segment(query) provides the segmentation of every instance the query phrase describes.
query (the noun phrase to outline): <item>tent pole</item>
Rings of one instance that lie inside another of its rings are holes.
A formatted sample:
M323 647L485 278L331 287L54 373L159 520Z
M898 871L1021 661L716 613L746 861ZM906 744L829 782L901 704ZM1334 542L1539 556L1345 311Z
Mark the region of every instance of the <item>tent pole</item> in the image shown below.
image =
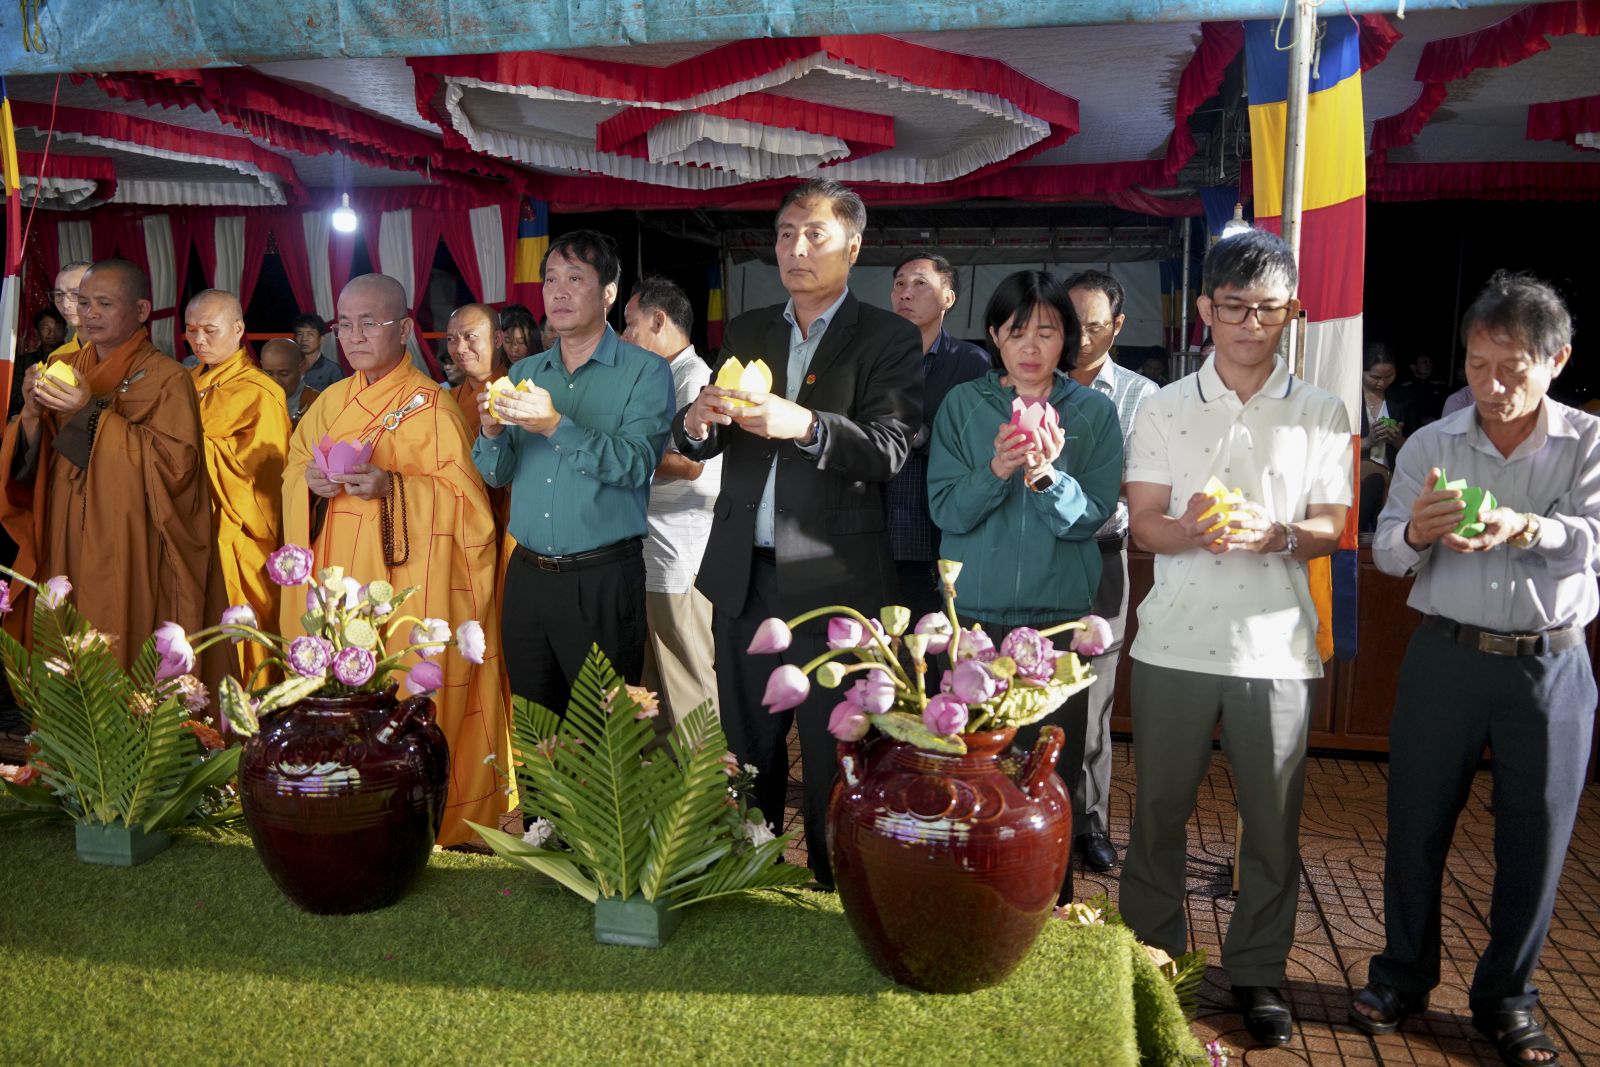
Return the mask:
M1308 0L1295 0L1292 42L1288 59L1289 66L1287 87L1283 182L1282 235L1290 249L1298 266L1301 260L1301 227L1303 206L1309 84L1317 26L1314 8ZM1284 333L1288 343L1287 360L1297 374L1304 374L1304 343L1298 329L1290 329Z
M1176 347L1180 360L1187 361L1189 346L1188 314L1190 286L1192 222L1187 216L1181 217L1182 235L1181 299L1180 304L1180 333Z

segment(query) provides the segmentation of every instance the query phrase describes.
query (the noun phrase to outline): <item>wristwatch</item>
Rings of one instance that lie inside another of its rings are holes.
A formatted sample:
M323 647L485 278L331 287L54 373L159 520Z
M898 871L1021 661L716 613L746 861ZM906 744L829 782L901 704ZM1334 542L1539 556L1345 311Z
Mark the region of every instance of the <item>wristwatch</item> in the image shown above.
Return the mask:
M1532 513L1523 513L1525 524L1524 529L1516 535L1508 539L1506 543L1517 549L1531 549L1538 543L1541 532L1540 517Z
M1276 525L1282 529L1284 537L1284 547L1276 554L1292 557L1297 549L1298 545L1298 539L1296 527L1290 523L1277 523Z
M1031 473L1025 474L1025 483L1028 488L1036 492L1042 492L1052 487L1056 480L1056 473L1053 465L1046 464Z

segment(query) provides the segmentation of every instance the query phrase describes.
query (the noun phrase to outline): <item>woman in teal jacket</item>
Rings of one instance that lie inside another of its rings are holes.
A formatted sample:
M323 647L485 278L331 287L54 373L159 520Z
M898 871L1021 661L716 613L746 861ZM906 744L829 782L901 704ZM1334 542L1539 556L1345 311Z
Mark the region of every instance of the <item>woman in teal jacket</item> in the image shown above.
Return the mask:
M1044 271L1020 271L1000 282L984 313L995 367L987 376L954 387L939 410L931 439L928 475L931 515L942 532L942 556L964 563L957 583L957 610L964 620L981 622L997 647L1012 627L1024 625L1038 628L1088 614L1100 577L1101 557L1094 535L1114 509L1120 490L1123 465L1122 436L1113 401L1067 375L1079 350L1079 324L1064 284ZM1035 436L1018 434L1011 424L1016 399L1048 402L1059 418L1059 428L1046 419Z

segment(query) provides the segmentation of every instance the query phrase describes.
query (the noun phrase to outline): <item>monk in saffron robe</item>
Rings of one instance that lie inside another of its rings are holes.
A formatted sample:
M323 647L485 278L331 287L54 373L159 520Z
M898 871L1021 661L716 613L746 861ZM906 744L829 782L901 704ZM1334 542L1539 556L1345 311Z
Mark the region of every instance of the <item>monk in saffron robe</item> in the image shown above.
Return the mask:
M184 368L152 345L144 325L150 314L148 281L139 269L122 260L95 263L79 284L78 311L82 349L57 361L72 367L74 383L29 370L24 383L24 411L7 428L0 449L0 520L19 546L16 571L38 581L64 574L72 583L74 605L93 627L116 638L113 648L126 667L155 628L169 619L192 631L207 623L206 584L212 558L211 513L197 397ZM11 592L18 607L6 621L14 632L31 642L32 601L19 582Z
M476 438L481 428L482 415L476 398L493 380L506 376L510 366L502 357L503 331L499 330L497 313L485 304L463 305L452 313L447 326L446 341L451 360L462 370L462 381L451 390L451 395L462 413L469 440ZM497 540L503 540L509 517L509 487L486 487L496 521Z
M446 846L474 839L467 820L494 827L513 805L498 772L510 774L509 709L502 698L498 608L494 595L496 546L495 523L484 488L470 457L470 443L459 408L441 386L413 368L404 344L412 328L402 287L382 274L353 279L339 296L336 332L354 373L328 387L294 430L284 481L285 541L313 548L316 569L337 565L362 583L383 578L396 588L421 587L402 610L413 615L443 619L457 626L470 618L482 623L487 645L482 665L471 664L454 648L440 655L445 684L433 696L450 751L450 782L445 819L436 842ZM312 449L325 437L373 444L371 460L348 474L323 475L312 458ZM293 588L285 593L281 610L282 634L300 634L304 600ZM409 625L395 632L390 650L408 644Z
M245 328L240 302L233 293L212 289L199 293L187 304L183 332L200 365L189 369L199 401L212 506L216 566L220 569L228 604L250 607L264 626L273 627L279 616L279 587L266 576L266 558L281 545L283 476L291 430L285 395L275 382L255 366L242 347ZM234 646L241 678L247 686L264 682L254 674L269 653L255 642L243 641Z
M296 344L285 338L275 338L265 342L259 352L260 369L279 385L286 397L291 425L297 425L301 416L309 409L320 393L304 383L304 360Z

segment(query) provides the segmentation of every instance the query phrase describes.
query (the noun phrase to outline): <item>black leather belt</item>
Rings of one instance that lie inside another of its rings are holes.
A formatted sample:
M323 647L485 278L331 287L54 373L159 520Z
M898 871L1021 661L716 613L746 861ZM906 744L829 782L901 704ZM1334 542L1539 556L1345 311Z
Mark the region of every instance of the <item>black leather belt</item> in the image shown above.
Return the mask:
M1508 633L1479 628L1435 615L1423 615L1421 625L1458 643L1488 654L1503 656L1538 656L1558 653L1579 646L1584 640L1582 628L1576 625L1536 632Z
M777 565L777 557L775 549L757 545L754 549L755 559L761 562Z
M1117 554L1125 548L1127 543L1127 534L1123 534L1107 537L1097 537L1097 544L1102 554Z
M642 538L630 538L600 548L562 556L546 556L537 554L516 543L514 547L514 555L543 571L558 573L579 570L624 558L642 551Z

